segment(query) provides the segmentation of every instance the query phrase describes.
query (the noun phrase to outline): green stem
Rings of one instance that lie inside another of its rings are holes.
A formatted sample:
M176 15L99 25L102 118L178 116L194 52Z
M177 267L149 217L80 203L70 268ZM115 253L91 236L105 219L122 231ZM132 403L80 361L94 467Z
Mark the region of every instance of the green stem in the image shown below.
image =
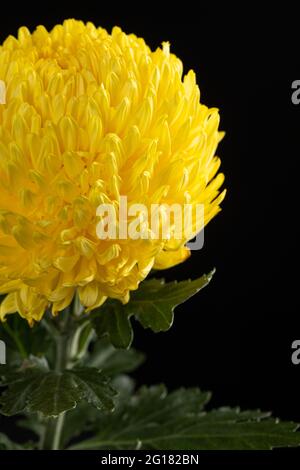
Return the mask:
M59 335L59 331L58 330L53 324L53 319L48 319L46 316L42 319L41 324L53 338L55 338Z
M63 428L65 419L65 413L61 413L56 420L55 425L54 433L53 437L52 450L59 450L60 448L60 443L62 435Z
M68 360L68 340L66 335L62 333L61 335L56 338L56 357L55 368L54 370L59 373L63 371L66 368Z
M56 354L55 358L54 371L59 374L68 368L72 368L80 353L83 354L87 347L91 339L91 334L86 325L80 325L75 323L74 316L74 311L79 308L77 303L73 302L70 307L61 312L59 318L55 319L51 319L45 318L43 322L44 326L51 335L56 345ZM56 418L51 418L46 422L44 435L40 443L40 449L57 450L61 449L61 439L66 413L62 413ZM83 339L81 336L83 333Z
M57 418L52 418L48 420L42 442L41 447L44 450L60 450L60 444L63 428L65 417L65 413L61 413Z
M59 450L65 417L65 413L61 413L57 418L53 418L49 419L46 425L42 443L40 448L50 450ZM60 334L57 333L54 338L56 342L56 358L54 370L58 373L62 373L68 364L68 335L65 330L67 326L68 322L69 312L66 312L66 317L63 322L61 326L61 330Z

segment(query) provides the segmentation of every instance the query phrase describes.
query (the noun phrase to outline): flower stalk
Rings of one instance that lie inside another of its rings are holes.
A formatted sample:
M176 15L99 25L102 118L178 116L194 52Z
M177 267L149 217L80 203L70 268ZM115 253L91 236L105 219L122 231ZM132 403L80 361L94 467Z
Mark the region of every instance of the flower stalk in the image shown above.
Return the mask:
M82 324L75 320L78 314L78 310L82 311L82 307L76 295L70 306L66 308L56 320L50 319L50 321L46 318L43 319L43 324L52 337L55 342L55 362L52 367L57 374L61 374L66 369L72 369L79 359L83 357L87 350L93 335L91 326L89 322ZM65 418L65 413L61 413L58 417L48 419L45 425L45 431L39 447L45 450L60 450L61 440Z
M59 329L51 330L56 346L56 355L54 369L58 374L62 373L69 365L69 340L70 336L66 330L70 320L70 307L68 307L62 316L59 323ZM41 445L41 449L46 450L59 450L65 417L65 413L61 413L58 417L48 419L45 426L45 431Z

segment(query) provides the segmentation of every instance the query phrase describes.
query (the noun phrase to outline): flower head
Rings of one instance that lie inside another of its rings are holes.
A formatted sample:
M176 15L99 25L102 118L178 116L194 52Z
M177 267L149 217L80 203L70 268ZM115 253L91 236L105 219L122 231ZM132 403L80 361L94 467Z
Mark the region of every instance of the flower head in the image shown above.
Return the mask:
M3 321L8 313L18 312L31 323L40 320L46 308L51 305L54 314L68 306L77 290L82 303L88 310L100 305L109 297L127 302L130 294L148 274L152 267L167 268L185 260L190 251L183 244L194 235L197 222L194 217L190 225L190 235L176 241L172 236L155 239L98 239L96 232L98 217L95 212L100 204L112 203L118 212L120 196L125 195L130 203L157 204L187 203L204 205L206 223L217 214L224 192L218 194L224 175L217 174L220 162L214 155L222 134L218 131L219 119L218 110L200 104L200 93L192 70L183 78L182 62L171 52L167 42L153 53L141 38L126 34L116 26L109 35L104 29L75 20L67 20L49 32L41 25L31 34L25 26L19 29L18 38L9 36L0 48L0 79L5 86L5 101L0 106L0 293L8 294L0 307L0 316Z

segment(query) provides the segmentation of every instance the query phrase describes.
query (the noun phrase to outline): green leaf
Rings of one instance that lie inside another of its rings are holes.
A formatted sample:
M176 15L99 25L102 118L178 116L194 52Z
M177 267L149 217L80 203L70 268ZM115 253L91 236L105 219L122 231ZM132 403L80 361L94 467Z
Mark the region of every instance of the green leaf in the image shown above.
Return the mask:
M29 412L39 412L48 417L55 417L67 410L75 408L78 402L82 399L80 391L76 387L70 375L66 373L60 373L51 371L39 379L30 395L27 395L26 406Z
M97 432L99 425L99 420L101 420L103 416L103 412L94 409L85 402L81 402L75 409L66 413L62 434L62 448L65 448L69 444L72 439L77 438L81 435L87 432L93 433ZM123 375L119 375L113 379L112 384L114 389L117 390L118 394L115 400L116 411L129 400L134 390L134 381L129 376Z
M198 292L209 283L215 271L211 273L195 280L177 281L167 283L162 279L152 279L142 282L137 290L132 292L129 303L125 305L116 300L107 300L104 305L94 311L91 315L92 322L97 334L100 338L107 335L112 344L117 348L129 348L133 339L133 332L130 318L133 316L141 323L144 328L149 328L156 332L166 331L172 326L174 315L174 309L182 303Z
M33 371L25 371L8 377L5 383L9 386L2 394L0 398L1 407L0 411L3 415L10 416L26 411L31 412L39 412L46 416L56 416L65 411L74 408L81 399L81 395L75 387L71 377L63 373L49 372L44 373L35 370Z
M110 417L103 415L99 423L98 433L94 436L70 447L70 449L124 450L128 449L163 450L232 450L269 449L276 447L300 445L300 433L295 432L298 427L295 423L283 422L270 418L269 413L264 413L260 411L250 411L242 412L237 408L222 408L208 412L202 411L209 398L209 394L203 393L197 389L181 389L168 394L163 386L143 388L120 408Z
M76 407L78 403L84 400L100 409L112 410L113 406L113 402L112 398L115 393L108 383L108 379L97 369L93 368L83 368L71 370L66 370L62 372L49 371L42 361L37 361L36 358L31 358L30 362L25 360L21 368L15 368L11 369L7 367L1 368L0 372L3 379L0 385L7 387L0 397L1 413L7 416L14 415L23 412L38 412L47 417L56 417L61 413Z
M116 348L129 348L133 339L133 332L129 317L124 310L124 308L120 302L115 300L108 300L102 307L96 310L97 313L92 318L94 328L99 338L108 335L111 342Z
M85 400L90 404L100 410L107 410L112 411L114 408L114 403L113 398L116 394L115 390L110 387L108 379L98 369L94 368L82 367L66 371L66 374L71 375L76 386L81 395L81 399Z
M214 273L212 271L209 275L203 275L200 279L182 281L180 282L175 281L166 283L161 279L151 279L141 284L138 290L134 291L131 295L130 301L125 307L127 313L133 314L138 321L142 324L144 328L149 328L156 332L165 331L169 329L173 322L173 316L174 308L187 300L198 292L209 283Z
M114 376L118 374L132 372L144 362L144 354L132 348L125 350L116 349L105 337L95 343L93 352L86 361L90 367L96 367L109 376Z
M28 395L30 397L39 381L47 371L43 364L34 358L33 361L25 360L20 368L14 367L11 368L7 366L1 367L0 372L2 379L0 385L8 388L0 395L0 403L1 407L0 412L8 417L26 410Z

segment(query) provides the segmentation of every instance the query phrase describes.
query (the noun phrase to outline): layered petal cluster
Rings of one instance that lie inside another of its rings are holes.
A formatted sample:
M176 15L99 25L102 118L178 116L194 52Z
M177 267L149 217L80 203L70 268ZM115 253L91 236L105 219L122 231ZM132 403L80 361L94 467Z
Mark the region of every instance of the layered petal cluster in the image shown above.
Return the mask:
M8 313L17 312L30 322L39 321L50 305L54 314L69 306L77 290L83 305L88 309L101 305L108 297L120 299L125 304L129 299L130 291L136 289L152 268L168 268L186 259L190 251L183 244L193 236L197 222L195 218L191 221L190 234L175 242L172 236L155 239L99 239L96 232L97 220L96 209L100 204L112 203L118 212L120 196L127 196L128 203L141 203L149 207L153 204L205 204L205 224L217 214L224 192L219 193L224 175L217 174L220 162L214 153L223 134L218 131L219 110L200 104L200 94L193 70L184 76L182 63L171 51L167 42L153 53L141 38L126 34L116 26L110 35L106 30L75 20L67 20L49 32L41 25L31 34L26 27L20 28L17 38L9 36L0 48L0 80L5 89L0 105L0 293L7 294L0 308L0 316L3 321Z

